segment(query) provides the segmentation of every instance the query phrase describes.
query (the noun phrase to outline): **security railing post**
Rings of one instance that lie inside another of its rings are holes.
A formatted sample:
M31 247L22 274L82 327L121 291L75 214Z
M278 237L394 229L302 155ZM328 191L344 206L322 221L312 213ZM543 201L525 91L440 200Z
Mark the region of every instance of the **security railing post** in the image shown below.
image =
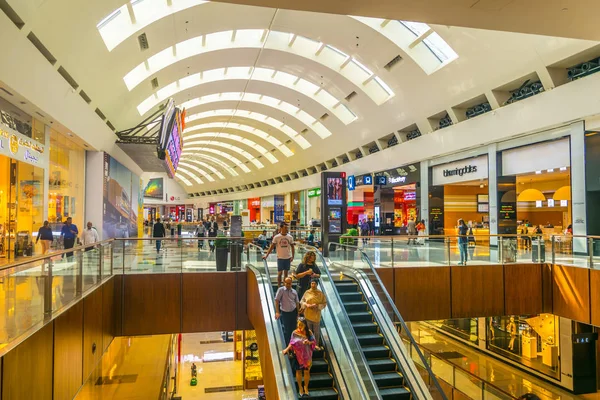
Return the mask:
M589 258L590 268L593 268L594 263L593 256L594 255L593 248L593 239L594 238L590 237L588 239L588 250Z
M110 259L109 257L110 263L110 275L111 277L114 273L114 263L113 259L114 255L114 245L115 241L112 241L110 244Z
M542 242L541 238L538 238L537 244L538 252L537 262L541 263L541 262L545 261L545 253L543 258L542 256Z
M551 237L551 253L552 262L553 266L555 264L556 256L555 237L553 234ZM541 239L541 236L540 237Z
M45 315L49 316L52 312L52 300L53 262L51 258L47 258L44 262L46 265L46 272L44 288L44 311Z
M394 240L392 237L391 242L391 263L392 269L394 266Z
M76 287L76 295L81 295L83 291L83 261L82 252L78 250L78 251L75 252L75 258L77 266Z

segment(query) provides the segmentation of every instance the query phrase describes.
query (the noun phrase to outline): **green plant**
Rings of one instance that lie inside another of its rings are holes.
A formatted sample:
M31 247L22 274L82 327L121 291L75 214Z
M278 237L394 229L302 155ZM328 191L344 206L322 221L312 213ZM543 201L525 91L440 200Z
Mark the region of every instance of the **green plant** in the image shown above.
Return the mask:
M358 230L354 228L351 228L347 230L345 234L341 235L339 239L340 244L351 245L356 245L357 243L357 239L353 237L358 237Z
M218 233L215 242L215 247L218 248L227 248L229 240L227 239L223 233Z

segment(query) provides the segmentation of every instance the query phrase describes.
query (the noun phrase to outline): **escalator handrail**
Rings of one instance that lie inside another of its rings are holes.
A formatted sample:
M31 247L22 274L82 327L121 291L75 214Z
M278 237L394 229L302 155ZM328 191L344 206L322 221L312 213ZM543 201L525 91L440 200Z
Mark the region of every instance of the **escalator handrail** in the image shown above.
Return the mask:
M298 398L298 392L295 385L294 374L287 357L280 352L286 347L282 330L280 324L274 322L273 317L275 315L274 308L272 291L272 284L268 272L268 265L266 260L262 260L266 273L264 274L256 267L251 264L250 255L251 245L249 245L247 255L247 267L253 271L257 278L263 306L263 311L266 323L270 324L271 330L267 329L267 335L269 342L275 346L269 346L271 359L273 360L278 393L280 399L293 399ZM281 370L281 374L276 372ZM261 252L262 257L262 248Z
M359 365L356 359L352 356L353 361L352 366L356 381L360 383L365 395L371 399L375 398L382 399L374 377L368 365L368 363L362 351L358 351L361 360L359 360L367 374L367 379L362 379ZM312 246L304 245L305 248L316 253L322 265L322 272L325 271L329 281L333 287L333 292L335 295L335 300L340 306L343 311L343 303L335 285L332 277L324 257L318 249ZM342 312L340 316L350 328L349 330L352 336L350 339L353 343L348 343L348 346L353 346L357 349L361 348L357 337L350 320L346 312ZM369 387L365 386L367 381L369 383ZM351 355L352 355L352 351L346 351ZM341 331L341 327L336 327Z
M368 255L357 246L334 243L329 244L333 246L358 250L361 254L362 259L366 262L376 279L393 311L401 326L402 330L416 352L431 381L437 390L442 399L447 399L436 377L433 373L429 364L421 351L420 347L415 340L395 304L376 271ZM421 377L413 363L411 362L415 370L410 372L414 375L418 375L419 377L418 381L423 382Z

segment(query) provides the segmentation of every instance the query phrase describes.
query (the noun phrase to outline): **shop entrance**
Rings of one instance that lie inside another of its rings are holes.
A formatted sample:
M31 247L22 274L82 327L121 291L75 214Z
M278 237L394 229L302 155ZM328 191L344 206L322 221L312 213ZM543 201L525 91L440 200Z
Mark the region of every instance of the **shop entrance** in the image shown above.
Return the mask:
M471 240L481 244L489 242L489 194L488 179L478 179L480 180L467 181L444 186L443 202L444 212L444 235L457 235L458 220L463 219L472 231L469 235Z

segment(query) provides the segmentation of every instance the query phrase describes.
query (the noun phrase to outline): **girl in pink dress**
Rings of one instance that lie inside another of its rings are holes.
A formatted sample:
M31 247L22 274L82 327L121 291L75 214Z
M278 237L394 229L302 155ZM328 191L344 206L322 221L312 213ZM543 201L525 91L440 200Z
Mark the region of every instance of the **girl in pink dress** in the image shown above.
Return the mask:
M312 365L312 357L313 351L316 347L316 343L312 332L308 329L304 318L299 318L297 322L297 329L292 333L289 345L283 352L284 355L293 350L295 357L292 363L293 367L296 372L296 378L300 395L300 397L308 397L309 395L308 389L310 377L310 369ZM302 384L302 371L304 371L304 387Z

